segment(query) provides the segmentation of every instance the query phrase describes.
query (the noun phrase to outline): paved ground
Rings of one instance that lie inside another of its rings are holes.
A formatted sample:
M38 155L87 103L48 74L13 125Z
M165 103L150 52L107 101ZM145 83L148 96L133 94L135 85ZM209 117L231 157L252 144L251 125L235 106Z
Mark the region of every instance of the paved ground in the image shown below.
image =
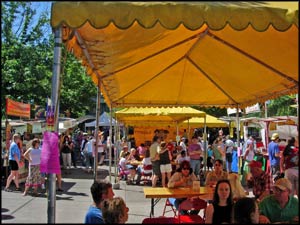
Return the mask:
M85 214L89 206L92 202L92 198L90 194L90 187L93 181L93 175L85 173L82 168L71 169L71 174L65 174L63 170L63 180L62 187L65 191L61 193L56 193L56 198L55 223L83 223ZM2 183L1 200L1 205L2 223L47 223L48 219L47 212L48 206L46 193L34 198L31 194L22 197L22 192L4 192ZM150 199L145 199L143 192L143 185L126 185L124 181L120 181L120 189L114 189L115 195L123 197L129 209L129 218L127 223L141 223L145 217L149 217L150 209ZM109 180L108 166L99 166L98 171L98 178L107 179ZM155 207L155 216L160 216L165 202L163 198ZM112 173L111 182L115 184L115 179ZM13 182L10 188L14 190ZM168 216L172 216L171 212L166 215ZM21 186L24 191L24 183ZM115 171L113 167L111 171Z

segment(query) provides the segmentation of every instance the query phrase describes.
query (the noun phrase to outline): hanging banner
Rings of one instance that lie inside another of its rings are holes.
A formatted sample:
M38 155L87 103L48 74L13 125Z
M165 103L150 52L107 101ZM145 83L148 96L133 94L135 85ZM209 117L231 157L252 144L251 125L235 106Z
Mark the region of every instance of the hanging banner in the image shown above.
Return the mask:
M231 114L236 114L237 110L236 108L227 108L227 112L228 116L233 115ZM239 111L240 114L242 112L240 108Z
M47 98L47 103L46 118L47 130L52 131L54 131L54 106L52 106L52 102L51 99Z
M61 173L59 157L59 140L58 133L56 132L45 131L44 133L42 149L41 157L40 170L41 172L53 174L59 174Z
M6 138L5 136L6 140L6 150L8 151L10 147L11 133L11 125L7 123L6 128Z
M245 108L245 112L246 114L260 112L260 108L259 103L256 104Z
M14 116L18 116L28 118L30 118L30 104L27 104L19 102L14 101L8 98L6 98L6 114L9 115Z

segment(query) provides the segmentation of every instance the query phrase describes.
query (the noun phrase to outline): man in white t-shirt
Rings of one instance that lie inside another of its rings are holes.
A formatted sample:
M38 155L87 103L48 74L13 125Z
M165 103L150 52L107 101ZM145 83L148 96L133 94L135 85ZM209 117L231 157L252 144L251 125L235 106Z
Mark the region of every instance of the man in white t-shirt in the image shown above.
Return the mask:
M186 141L185 137L182 137L179 145L181 146L181 150L187 151L187 146L186 148L185 139Z

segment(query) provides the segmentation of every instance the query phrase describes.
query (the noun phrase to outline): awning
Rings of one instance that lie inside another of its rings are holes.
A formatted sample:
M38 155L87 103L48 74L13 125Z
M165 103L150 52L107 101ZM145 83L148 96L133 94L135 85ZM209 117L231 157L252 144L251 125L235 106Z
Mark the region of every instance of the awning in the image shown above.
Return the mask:
M186 120L180 124L180 127L187 126L200 128L205 126L204 119L205 118L194 117L192 119ZM206 114L206 126L209 127L228 127L228 124L221 120L213 116Z
M131 107L129 108L125 108L119 111L115 112L115 115L118 121L120 121L128 126L158 126L156 127L165 126L177 126L181 122L187 119L194 117L205 117L206 113L202 111L197 110L190 107L148 107L144 108L136 107Z
M63 25L63 40L68 50L81 60L87 71L97 86L100 78L100 86L106 102L109 106L115 107L122 106L189 106L196 105L200 106L237 107L242 108L287 94L298 93L299 57L298 2L55 2L52 7L51 24L53 28Z

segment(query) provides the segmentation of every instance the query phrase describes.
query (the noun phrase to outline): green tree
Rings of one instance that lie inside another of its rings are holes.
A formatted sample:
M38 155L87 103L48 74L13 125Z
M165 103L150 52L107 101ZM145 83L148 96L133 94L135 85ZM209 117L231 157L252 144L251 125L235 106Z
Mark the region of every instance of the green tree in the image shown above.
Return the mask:
M54 45L54 40L49 21L50 16L48 11L41 12L38 16L31 2L1 2L1 7L2 11L1 18L1 26L2 30L1 43L1 64L2 82L1 95L1 107L2 119L5 114L5 96L16 101L21 101L32 104L31 109L36 105L46 106L46 98L51 96L52 74ZM85 73L80 63L72 56L67 54L66 61L63 68L60 104L60 112L67 110L71 111L71 116L76 117L82 116L95 107L95 102L92 98L96 97L96 88L89 77ZM65 49L63 49L63 56L65 53Z
M87 114L95 109L96 105L95 101L97 94L97 89L93 82L92 82L90 77L86 75L84 69L81 64L72 54L68 53L64 49L64 53L67 54L66 61L63 65L63 71L61 83L60 104L60 112L62 113L68 110L71 114L69 115L76 118Z
M267 107L267 112L268 116L297 116L297 109L290 106L294 104L295 104L295 100L296 96L294 95L285 95L270 101Z
M1 23L2 32L1 43L2 41L1 56L2 84L4 88L1 89L2 114L3 112L5 103L4 98L7 97L18 101L22 101L26 103L34 103L39 104L46 101L42 96L49 96L51 89L49 90L49 80L51 76L51 66L53 59L53 51L48 51L51 47L51 42L42 36L45 25L48 23L47 14L43 12L35 25L32 20L37 11L30 8L30 3L24 2L2 2L2 25Z

